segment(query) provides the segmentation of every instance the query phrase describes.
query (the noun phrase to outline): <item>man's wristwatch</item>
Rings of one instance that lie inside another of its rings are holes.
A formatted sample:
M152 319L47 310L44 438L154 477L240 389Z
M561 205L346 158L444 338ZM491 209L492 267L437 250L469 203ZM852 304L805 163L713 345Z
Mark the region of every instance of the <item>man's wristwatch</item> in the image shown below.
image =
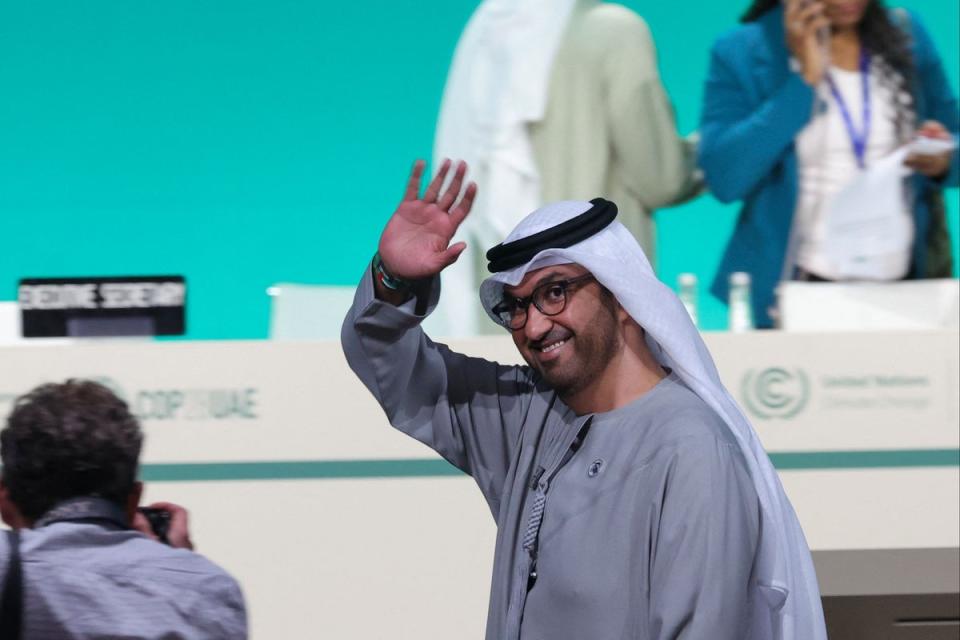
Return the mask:
M387 270L378 251L373 258L373 266L375 278L386 288L392 291L403 292L408 292L413 286L413 282L394 276Z

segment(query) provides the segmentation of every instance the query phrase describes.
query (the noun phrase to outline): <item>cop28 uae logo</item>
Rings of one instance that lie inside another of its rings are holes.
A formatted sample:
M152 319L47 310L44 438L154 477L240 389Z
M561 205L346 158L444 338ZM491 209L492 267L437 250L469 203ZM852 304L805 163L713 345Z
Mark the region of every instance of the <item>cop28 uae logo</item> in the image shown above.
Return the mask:
M755 416L765 419L779 418L784 419L792 418L805 407L809 399L810 383L805 373L799 369L792 370L776 367L772 367L758 371L748 370L744 376L741 387L742 396L747 407Z

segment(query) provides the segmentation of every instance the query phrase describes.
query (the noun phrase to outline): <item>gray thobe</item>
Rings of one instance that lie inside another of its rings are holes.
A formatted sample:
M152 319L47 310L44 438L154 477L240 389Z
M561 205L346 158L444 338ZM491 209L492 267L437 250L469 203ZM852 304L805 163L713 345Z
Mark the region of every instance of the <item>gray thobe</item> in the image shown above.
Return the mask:
M363 279L342 331L343 347L350 366L379 401L393 426L426 444L476 480L496 520L497 534L486 638L490 640L658 640L670 638L722 640L745 640L751 613L750 585L759 536L760 505L740 449L723 421L673 374L632 403L607 413L577 417L533 370L464 356L430 340L420 329L413 300L398 308L375 299L370 275ZM576 452L571 446L589 419L589 430ZM435 304L440 288L434 282L429 308ZM451 637L469 637L469 632L457 631Z

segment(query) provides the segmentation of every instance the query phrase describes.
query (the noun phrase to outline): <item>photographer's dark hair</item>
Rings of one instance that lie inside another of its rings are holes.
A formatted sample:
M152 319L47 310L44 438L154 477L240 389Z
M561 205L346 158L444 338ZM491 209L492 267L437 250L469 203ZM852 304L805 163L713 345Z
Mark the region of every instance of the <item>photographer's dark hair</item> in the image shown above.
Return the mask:
M892 20L890 12L882 0L869 0L858 28L861 44L879 59L874 58L880 81L890 89L895 97L896 126L897 138L902 142L909 140L914 133L916 116L912 101L913 86L915 74L909 34ZM783 0L755 0L739 20L743 23L753 22L769 11L783 4Z
M91 381L69 380L61 384L44 384L17 399L0 436L0 457L3 465L2 476L11 500L26 518L36 520L57 503L69 498L84 496L101 497L123 507L134 486L143 437L139 424L124 402L105 386Z

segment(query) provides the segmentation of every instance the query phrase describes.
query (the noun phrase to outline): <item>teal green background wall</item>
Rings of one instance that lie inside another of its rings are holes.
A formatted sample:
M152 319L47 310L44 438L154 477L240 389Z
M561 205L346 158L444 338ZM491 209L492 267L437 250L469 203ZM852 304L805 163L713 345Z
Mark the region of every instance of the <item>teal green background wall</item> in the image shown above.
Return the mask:
M373 252L381 228L397 201L411 160L430 155L434 124L450 56L476 1L305 2L296 0L166 1L121 0L0 2L0 300L13 300L19 277L174 273L186 275L190 289L188 338L261 338L268 334L267 286L282 281L353 285ZM676 106L680 131L696 129L709 43L734 22L747 3L694 0L683 4L636 0L623 3L645 16L657 41L664 83ZM657 214L662 277L672 284L681 270L699 274L705 328L725 327L725 308L704 293L737 210L707 197ZM905 0L902 4L922 14L939 48L955 91L958 79L958 0ZM948 201L956 255L958 251L958 190L950 191Z

